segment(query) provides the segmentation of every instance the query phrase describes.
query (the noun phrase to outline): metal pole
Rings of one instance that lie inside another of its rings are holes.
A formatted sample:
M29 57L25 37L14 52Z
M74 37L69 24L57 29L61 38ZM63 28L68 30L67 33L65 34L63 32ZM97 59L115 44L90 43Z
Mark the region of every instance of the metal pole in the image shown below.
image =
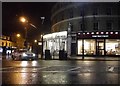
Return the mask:
M82 43L82 60L84 60L84 31L85 27L84 22L84 8L82 11L82 22L83 26L82 30L83 34Z
M28 45L27 38L27 27L25 27L25 44L26 42L25 46L27 50L28 49Z
M41 59L43 59L43 35L41 39L42 39L42 50L41 55Z
M41 37L42 41L42 50L41 55L41 59L43 59L43 33L42 35L42 39ZM43 27L45 26L43 26L45 18L43 15L42 17L40 17L42 21L42 28L45 29Z
M84 60L84 39L82 39L82 60Z

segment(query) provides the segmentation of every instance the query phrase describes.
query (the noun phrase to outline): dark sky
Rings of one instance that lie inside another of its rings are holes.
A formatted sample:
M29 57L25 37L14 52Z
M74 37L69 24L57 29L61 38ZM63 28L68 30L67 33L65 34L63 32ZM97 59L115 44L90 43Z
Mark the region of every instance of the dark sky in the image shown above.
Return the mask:
M29 22L30 22L36 26L37 26L38 29L32 28L34 27L29 26L28 31L28 38L30 35L31 39L33 36L33 38L41 33L46 33L50 32L50 24L51 10L52 6L56 3L52 2L3 2L2 5L2 33L5 35L12 35L14 33L21 33L23 36L25 32L24 25L19 21L19 17L22 16L26 16ZM45 19L44 24L41 24L42 21L40 17L42 16L45 16Z

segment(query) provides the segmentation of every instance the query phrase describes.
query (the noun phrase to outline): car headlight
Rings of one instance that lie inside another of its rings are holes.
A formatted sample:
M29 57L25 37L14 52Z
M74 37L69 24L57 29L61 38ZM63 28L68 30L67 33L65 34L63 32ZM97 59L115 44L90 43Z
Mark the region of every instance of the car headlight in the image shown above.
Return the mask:
M23 56L27 56L27 54L25 53L23 53Z
M32 55L35 56L35 54Z

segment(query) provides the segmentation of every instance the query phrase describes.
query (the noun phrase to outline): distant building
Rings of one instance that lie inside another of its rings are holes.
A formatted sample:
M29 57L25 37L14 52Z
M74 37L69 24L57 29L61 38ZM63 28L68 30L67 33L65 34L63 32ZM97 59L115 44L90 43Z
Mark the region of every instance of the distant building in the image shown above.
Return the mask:
M25 48L25 45L24 47L25 43L24 45L25 41L25 40L22 36L18 37L17 38L16 33L14 33L11 35L11 39L15 44L16 48L19 49Z
M58 2L60 3L56 3L52 10L52 18L51 16L52 26L51 31L54 32L68 31L67 32L67 36L68 36L66 40L67 40L66 47L68 48L65 48L68 53L70 53L70 55L77 55L96 56L116 56L120 55L120 3L118 2L87 2L81 3L83 2ZM62 40L63 39L58 39L60 40L58 45L61 46ZM70 37L72 39L67 39ZM53 49L55 50L54 47Z
M15 48L15 43L13 42L12 41L10 37L9 36L5 36L3 35L1 36L0 37L0 53L3 54L1 53L6 54L10 53L8 54L10 54L13 48Z
M21 49L25 47L24 44L25 39L24 39L21 37L17 38L19 37L15 37L17 36L14 34L11 36L6 36L4 35L0 36L0 53L5 54L3 55L10 53L8 54L13 53L11 52L15 49Z

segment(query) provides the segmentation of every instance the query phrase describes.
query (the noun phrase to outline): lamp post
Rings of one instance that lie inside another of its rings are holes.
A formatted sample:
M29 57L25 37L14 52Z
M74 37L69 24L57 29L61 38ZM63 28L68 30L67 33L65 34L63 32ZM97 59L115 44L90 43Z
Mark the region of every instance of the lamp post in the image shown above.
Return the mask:
M20 21L25 24L25 40L24 44L26 48L28 48L27 39L27 26L28 22L26 18L22 16L21 18L20 16Z
M42 60L43 58L43 34L41 34L42 48L41 57ZM44 23L45 17L40 17L42 21L42 25Z
M69 21L68 25L67 38L67 57L70 58L71 54L71 23Z
M43 59L43 34L41 34L41 36L42 46L41 49L42 47L41 52L41 59Z
M19 38L21 35L19 34L15 35Z
M82 31L84 37L84 35L85 26L84 19L84 7L82 10L82 26L83 24ZM84 60L84 38L82 40L82 60Z

